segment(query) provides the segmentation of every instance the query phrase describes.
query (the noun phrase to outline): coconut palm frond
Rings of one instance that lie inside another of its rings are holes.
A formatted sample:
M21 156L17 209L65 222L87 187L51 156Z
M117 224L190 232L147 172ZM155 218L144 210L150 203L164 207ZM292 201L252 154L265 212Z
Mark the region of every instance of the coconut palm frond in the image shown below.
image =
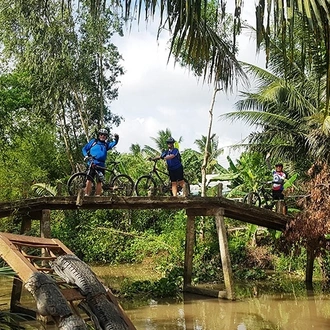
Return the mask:
M33 192L36 196L55 196L57 195L57 191L56 187L54 187L48 184L42 183L36 183L32 185L31 188Z
M244 120L248 125L252 126L269 125L269 126L278 125L278 123L285 124L289 126L296 126L296 121L283 115L272 113L260 111L235 111L237 112L232 112L224 114L218 117L221 119L229 119L233 121L236 120Z

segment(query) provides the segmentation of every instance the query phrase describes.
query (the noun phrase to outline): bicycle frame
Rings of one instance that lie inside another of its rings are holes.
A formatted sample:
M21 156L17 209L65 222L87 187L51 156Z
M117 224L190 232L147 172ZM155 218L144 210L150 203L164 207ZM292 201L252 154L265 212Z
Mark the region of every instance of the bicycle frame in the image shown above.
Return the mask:
M150 176L152 177L156 176L158 179L161 185L164 187L168 186L170 183L169 178L169 174L166 172L158 168L157 167L157 161L159 160L155 160L154 163L153 168L149 173ZM167 180L165 180L161 177L160 173L161 174L165 176L166 176Z
M114 162L110 162L110 166L112 166L111 168L107 167L104 167L97 165L92 162L91 163L86 171L87 174L91 167L93 167L96 171L96 178L100 178L98 171L97 171L98 169L103 170L110 173L110 176L108 182L111 183L113 179L118 173L116 172L116 168L119 163L120 165L120 162L118 162L112 161ZM92 177L91 180L93 181ZM105 179L104 181L106 181Z
M262 184L258 189L250 192L243 198L243 202L268 209L272 209L275 204L275 202L272 195L264 186L264 184Z
M261 186L261 187L258 191L259 194L263 199L266 203L267 204L269 203L267 202L273 201L273 198L270 192L266 190L267 189L263 186Z

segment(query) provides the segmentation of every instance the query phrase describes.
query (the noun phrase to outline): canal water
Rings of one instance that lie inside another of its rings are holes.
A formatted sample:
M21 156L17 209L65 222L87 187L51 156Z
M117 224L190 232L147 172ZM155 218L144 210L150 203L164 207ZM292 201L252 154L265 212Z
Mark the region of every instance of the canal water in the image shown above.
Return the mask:
M259 297L240 299L234 302L215 298L209 298L187 294L181 302L169 301L158 301L151 300L149 304L131 309L125 309L131 320L138 330L177 330L181 329L194 330L261 330L269 329L274 330L305 330L309 329L320 330L330 329L330 296L326 295L297 297L293 294L264 294Z
M235 288L238 295L237 301L232 301L191 294L184 294L174 299L164 299L124 300L120 301L123 308L135 326L137 330L310 330L321 330L330 329L330 292L320 284L315 285L314 291L306 290L303 282L295 281L283 283L269 282L265 284L246 283ZM2 310L8 310L12 284L12 280L6 279L0 279L0 302ZM27 329L45 329L39 324L33 321L20 323ZM56 330L54 326L47 326L47 330ZM23 298L29 299L24 293Z

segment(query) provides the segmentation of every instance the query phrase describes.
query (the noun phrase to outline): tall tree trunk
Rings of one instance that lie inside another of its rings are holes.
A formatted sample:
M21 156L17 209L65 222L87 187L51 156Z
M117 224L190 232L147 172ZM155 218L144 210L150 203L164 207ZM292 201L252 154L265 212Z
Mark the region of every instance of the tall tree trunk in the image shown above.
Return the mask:
M214 88L211 104L209 112L209 124L207 137L205 146L203 162L201 168L202 179L201 186L201 195L202 197L206 196L206 171L210 154L209 149L210 151L210 144L212 128L213 120L213 110L215 102L217 92L220 91L220 87L219 89L217 85Z
M99 46L100 50L100 51L98 55L98 60L99 80L99 84L100 102L100 117L99 119L100 127L104 127L104 99L103 95L104 91L103 84L103 59L102 46L101 41Z
M62 112L58 114L60 126L60 129L65 146L66 153L72 170L74 173L75 169L75 165L72 154L71 149L69 135L67 130L66 119L64 108L63 104L62 106Z
M84 105L83 99L79 97L78 92L76 89L73 89L73 94L77 105L76 109L78 112L82 127L83 127L85 134L87 143L89 140L89 132L88 119L88 115Z
M209 121L208 132L205 145L203 162L201 168L202 181L201 184L201 196L204 197L206 196L206 173L208 162L210 155L210 144L212 128L213 120L213 110L217 92L221 89L219 89L216 84L213 91L213 94L210 108L209 113ZM202 242L204 239L204 218L203 216L201 217L200 230L199 237Z
M306 270L305 279L306 285L312 286L313 270L314 262L315 258L315 254L313 249L309 247L307 247L307 257Z

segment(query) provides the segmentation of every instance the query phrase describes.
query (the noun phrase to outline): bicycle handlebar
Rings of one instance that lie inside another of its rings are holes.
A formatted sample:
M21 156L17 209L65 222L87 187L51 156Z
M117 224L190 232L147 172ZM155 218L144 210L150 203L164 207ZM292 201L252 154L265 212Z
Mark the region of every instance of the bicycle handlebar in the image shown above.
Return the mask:
M93 166L97 168L106 170L110 170L109 168L98 165L94 163L94 161L96 158L92 156L87 156L89 157L85 157L84 160L89 161L90 161L90 165L88 166ZM120 164L120 162L118 161L111 161L110 164L111 165L114 167Z
M155 163L161 159L156 157L155 158L151 157L150 157L147 159L150 161L154 161Z

